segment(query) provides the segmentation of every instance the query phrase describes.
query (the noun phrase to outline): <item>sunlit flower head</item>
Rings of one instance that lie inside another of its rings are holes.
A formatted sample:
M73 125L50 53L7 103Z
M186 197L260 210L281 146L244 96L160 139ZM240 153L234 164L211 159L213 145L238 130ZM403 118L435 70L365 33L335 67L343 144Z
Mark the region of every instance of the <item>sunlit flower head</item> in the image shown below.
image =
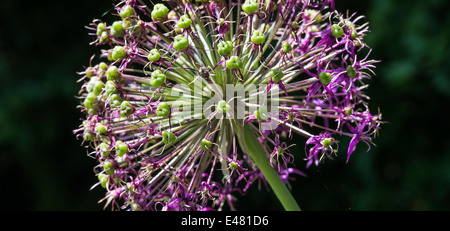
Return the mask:
M178 0L155 3L148 1L125 0L116 3L113 13L116 21L106 22L96 19L87 27L94 38L92 45L99 46L100 54L92 58L89 67L81 72L80 109L85 115L80 128L75 131L98 164L94 169L99 185L106 189L105 204L117 209L132 210L211 210L234 209L234 194L244 194L253 183L261 182L267 186L265 175L247 152L255 145L246 138L252 136L270 165L287 185L293 176L305 174L294 168L294 159L305 160L305 166L317 165L338 152L338 146L347 146L347 159L354 152L357 144L362 142L370 146L380 124L381 114L374 115L369 112L368 96L362 91L368 87L364 81L370 78L376 61L368 59L370 48L363 42L369 27L362 16L341 14L334 9L334 1L266 0L226 1L201 0L192 1ZM305 145L305 154L290 152L294 145ZM349 137L349 145L339 143L340 137ZM305 139L293 139L293 133L300 134Z

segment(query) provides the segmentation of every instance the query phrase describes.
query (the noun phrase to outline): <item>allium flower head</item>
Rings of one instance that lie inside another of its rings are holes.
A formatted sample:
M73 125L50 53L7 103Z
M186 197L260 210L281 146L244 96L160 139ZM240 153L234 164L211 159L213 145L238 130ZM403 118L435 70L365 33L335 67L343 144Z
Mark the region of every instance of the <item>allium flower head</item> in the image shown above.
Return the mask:
M93 169L99 180L98 185L106 189L105 204L117 209L134 210L221 210L226 206L234 210L234 194L246 192L252 183L261 182L275 188L267 173L273 170L283 183L288 184L293 175L304 175L292 165L295 158L306 160L306 166L317 165L337 152L340 137L349 137L347 148L347 160L354 151L358 143L372 144L372 139L379 129L381 115L372 115L368 108L368 98L363 91L367 86L364 80L369 79L376 62L367 58L370 50L363 41L369 27L362 16L340 14L334 8L334 1L294 0L197 1L175 0L155 4L150 1L125 0L115 3L114 22L95 20L88 27L94 39L93 44L101 49L98 61L81 72L80 109L86 115L79 129L74 130L99 164ZM305 144L305 155L291 152L292 145ZM306 138L293 140L294 132ZM264 160L271 170L263 166Z

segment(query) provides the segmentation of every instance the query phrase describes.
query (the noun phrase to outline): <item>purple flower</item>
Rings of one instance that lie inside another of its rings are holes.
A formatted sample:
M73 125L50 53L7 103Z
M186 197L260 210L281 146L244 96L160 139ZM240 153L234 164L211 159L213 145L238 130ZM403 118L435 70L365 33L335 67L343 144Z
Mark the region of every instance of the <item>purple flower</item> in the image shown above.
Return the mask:
M375 116L368 111L369 97L362 91L368 87L363 81L370 79L377 62L359 54L365 47L364 38L368 30L368 23L361 23L364 17L353 14L348 18L334 9L334 1L304 1L292 0L270 1L166 1L156 4L139 0L122 0L115 5L114 19L108 23L96 18L87 28L93 38L91 45L99 47L100 55L92 58L86 68L80 72L79 108L84 115L80 127L73 132L82 139L82 144L96 161L94 172L99 181L93 187L99 186L105 189L105 196L101 201L117 210L163 210L167 211L235 209L235 194L244 195L253 184L270 189L262 171L246 151L240 128L246 129L256 136L255 140L264 152L270 170L275 169L284 184L298 176L306 176L298 169L294 168L294 159L298 156L289 149L294 145L305 144L306 166L317 165L326 158L338 153L339 137L350 137L347 153L347 159L355 152L358 142L370 146L382 123L380 114ZM305 137L300 143L293 143L292 132Z

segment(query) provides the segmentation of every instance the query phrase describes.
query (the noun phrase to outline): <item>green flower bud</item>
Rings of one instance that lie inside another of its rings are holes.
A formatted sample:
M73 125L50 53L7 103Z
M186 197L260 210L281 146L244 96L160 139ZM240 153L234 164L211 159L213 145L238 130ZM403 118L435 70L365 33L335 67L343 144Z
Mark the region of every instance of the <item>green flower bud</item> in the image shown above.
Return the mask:
M270 75L271 77L273 82L278 83L284 76L284 75L281 71L277 69L274 69L270 71Z
M98 179L100 182L102 187L105 188L106 188L107 183L109 178L108 177L107 175L101 173L98 175Z
M104 63L106 62L101 62L98 67L99 67L99 69L103 71L107 71L108 67L108 64Z
M128 152L128 148L129 148L127 144L120 140L118 140L115 142L115 146L116 154L120 157L121 157Z
M112 108L120 106L122 102L122 100L120 96L117 94L115 93L111 95L110 100L110 107L112 107Z
M355 39L356 38L357 38L358 35L356 30L352 30L351 32L351 36L350 34L351 38Z
M266 38L264 34L259 30L255 30L252 35L251 38L251 40L253 43L258 45L264 43L264 42Z
M107 133L108 129L109 128L105 125L101 123L97 123L95 127L95 131L100 135Z
M290 53L288 52L292 51L292 47L289 42L285 41L283 41L282 44L282 51L285 53Z
M218 53L223 56L227 55L232 51L233 47L233 45L231 41L222 41L220 42L219 42L217 46L218 46Z
M192 20L190 19L188 15L182 15L177 23L177 27L183 29L189 28L191 25L192 24Z
M187 49L189 45L188 39L184 36L182 35L178 35L174 37L173 48L178 51L183 51Z
M110 149L110 145L106 143L103 142L99 144L98 149L103 157L108 157L110 152L109 147Z
M283 148L279 147L277 149L277 153L276 151L277 155L281 155L284 154L285 150Z
M134 13L134 8L129 5L127 5L123 7L119 13L119 15L123 18L127 18L133 15Z
M355 68L350 65L345 69L347 70L347 74L350 78L354 78L357 74L356 70L355 69Z
M171 143L176 140L176 135L173 133L166 130L165 129L162 133L162 137L164 145L165 144L167 144Z
M201 150L207 150L212 146L211 141L204 139L202 139L201 142Z
M95 81L93 84L93 87L92 92L96 95L98 96L102 92L105 85L102 81L98 80L99 81Z
M127 101L123 101L120 106L120 116L122 117L126 117L132 114L133 112L133 108L131 104Z
M331 31L332 35L333 36L337 38L341 37L344 33L344 31L339 25L335 24L334 23L331 27Z
M156 112L157 116L162 117L167 117L170 113L170 109L169 105L165 102L160 102L157 107Z
M90 78L94 76L95 75L95 71L94 68L90 67L87 67L85 73L86 71L86 77Z
M168 15L169 10L164 4L158 3L159 4L155 4L153 9L151 13L151 16L153 20L160 20L164 18Z
M119 37L123 35L124 33L124 28L122 22L123 21L116 21L112 24L110 32L113 36Z
M268 115L267 108L262 106L261 106L256 110L254 112L254 116L258 119L263 120L267 120L269 116Z
M252 14L256 12L257 11L259 7L259 3L255 0L246 0L242 6L242 10L246 13L248 14Z
M105 31L103 31L100 36L99 41L101 43L110 41L109 40L108 33Z
M92 93L88 93L83 103L86 108L89 109L93 108L97 103L98 100L96 94L95 94L91 92Z
M325 149L326 148L330 146L331 144L332 146L333 141L332 138L326 138L322 140L321 143Z
M107 71L106 74L107 80L113 81L116 80L120 80L121 78L121 74L116 66L110 66Z
M115 61L123 58L126 57L127 53L124 47L122 46L115 46L111 54L112 59Z
M114 163L110 160L105 160L103 163L103 168L106 174L111 175L114 173L114 166L113 168Z
M227 113L229 111L230 107L225 100L220 100L218 103L218 105L216 109L217 112L220 113Z
M90 141L94 139L95 138L95 134L90 132L85 132L83 135L83 139L86 141Z
M97 26L96 34L100 36L106 29L106 24L104 23L99 23Z
M350 116L351 114L352 116L352 108L350 107L346 107L344 110L346 115Z
M108 80L105 85L105 92L107 96L109 96L117 92L117 88L114 82L110 80Z
M232 160L229 164L229 168L232 170L236 170L239 166L239 164L237 162L233 161Z
M218 18L220 19L217 19L216 23L220 26L222 26L225 22L226 21L222 18Z
M148 55L147 58L149 61L155 62L159 60L160 60L160 54L158 49L152 49L152 51L151 49Z
M231 56L226 62L226 66L231 69L238 69L242 66L242 62L239 58L238 56Z
M331 81L331 74L327 72L321 72L319 75L319 79L322 84L324 85L328 85Z
M156 88L160 87L164 83L166 79L166 75L160 70L154 70L156 71L152 72L150 81L150 85Z

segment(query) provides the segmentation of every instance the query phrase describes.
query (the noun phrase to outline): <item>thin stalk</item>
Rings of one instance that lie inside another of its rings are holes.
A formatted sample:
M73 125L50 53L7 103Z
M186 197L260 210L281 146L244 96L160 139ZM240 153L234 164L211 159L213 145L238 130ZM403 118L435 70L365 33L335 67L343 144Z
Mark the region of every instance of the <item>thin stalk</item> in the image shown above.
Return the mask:
M235 124L237 129L236 133L238 135L241 146L244 150L252 159L258 167L262 173L277 197L286 211L301 211L299 206L290 192L278 174L275 170L270 164L268 158L267 158L265 149L261 146L258 140L255 136L251 131L249 126L247 124L245 127L240 124Z

